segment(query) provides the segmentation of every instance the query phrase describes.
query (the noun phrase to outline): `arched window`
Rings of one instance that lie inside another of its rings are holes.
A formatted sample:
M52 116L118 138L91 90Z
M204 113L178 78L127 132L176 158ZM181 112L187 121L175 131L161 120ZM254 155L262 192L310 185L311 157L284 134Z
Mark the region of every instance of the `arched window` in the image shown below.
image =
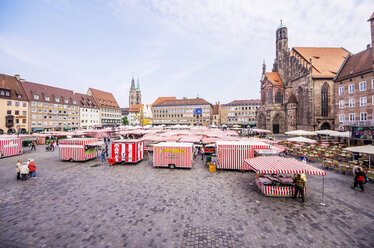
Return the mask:
M273 99L272 90L270 90L269 89L267 98L268 102L267 100L268 104L272 104L273 103Z
M299 124L303 124L304 105L304 98L303 91L302 87L299 87L298 90L298 100L297 113L297 123Z
M328 97L329 85L325 82L323 86L322 85L321 94L321 114L322 116L327 117L329 112L328 109Z
M283 96L280 90L278 90L275 97L275 103L283 103Z

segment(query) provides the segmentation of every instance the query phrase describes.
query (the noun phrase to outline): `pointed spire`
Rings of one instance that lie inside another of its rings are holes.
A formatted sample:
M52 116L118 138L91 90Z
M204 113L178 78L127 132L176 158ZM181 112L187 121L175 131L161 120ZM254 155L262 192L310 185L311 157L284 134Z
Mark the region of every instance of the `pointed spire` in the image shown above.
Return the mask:
M137 83L136 90L139 91L140 91L140 87L139 80L137 77Z
M263 71L263 74L267 73L266 72L266 64L264 59L263 62L263 66L262 64L263 69L262 67Z
M199 96L197 91L197 97L195 98L199 99Z
M132 75L131 85L131 89L135 89L135 83L134 78Z

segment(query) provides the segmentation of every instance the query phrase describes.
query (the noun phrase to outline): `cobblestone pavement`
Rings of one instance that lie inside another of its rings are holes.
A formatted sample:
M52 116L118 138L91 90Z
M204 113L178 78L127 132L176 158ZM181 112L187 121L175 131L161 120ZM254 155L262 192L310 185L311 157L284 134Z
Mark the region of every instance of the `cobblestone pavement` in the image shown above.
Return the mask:
M254 174L234 171L219 171L211 174L197 159L193 169L169 169L153 168L144 161L135 165L106 166L98 159L82 163L58 162L58 152L44 152L42 147L38 147L37 152L0 160L0 247L298 247L374 247L374 183L368 184L364 193L351 189L352 177L329 171L325 181L326 205L320 206L322 177L308 176L307 198L304 204L289 198L266 197L261 195L254 184ZM30 157L36 159L37 171L37 179L22 182L15 179L15 164L18 159L24 160Z

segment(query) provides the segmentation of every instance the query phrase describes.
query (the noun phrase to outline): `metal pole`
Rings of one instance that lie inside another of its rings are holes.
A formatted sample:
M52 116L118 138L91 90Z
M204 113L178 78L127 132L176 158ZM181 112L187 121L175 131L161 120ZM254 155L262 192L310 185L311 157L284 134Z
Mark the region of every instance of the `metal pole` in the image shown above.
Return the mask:
M322 185L322 203L321 201L320 205L325 206L324 197L324 192L325 180L325 176L323 176Z

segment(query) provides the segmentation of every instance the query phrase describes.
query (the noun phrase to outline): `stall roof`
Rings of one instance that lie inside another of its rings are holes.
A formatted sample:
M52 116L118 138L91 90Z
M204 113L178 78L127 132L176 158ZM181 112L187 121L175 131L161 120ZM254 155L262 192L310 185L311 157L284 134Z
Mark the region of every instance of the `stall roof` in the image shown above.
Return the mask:
M184 143L168 142L163 142L161 143L155 144L154 147L168 146L177 147L193 147L193 143Z
M297 142L302 143L315 143L318 141L311 139L310 139L303 137L296 137L292 138L288 138L287 141Z
M295 130L291 131L285 132L286 135L293 135L302 136L317 135L317 133L312 131L298 130Z
M258 157L251 159L247 159L243 161L250 166L254 170L259 173L268 174L296 174L300 173L325 176L326 172L322 170L303 162L298 161L292 158L277 157L271 156L273 157Z
M361 153L372 154L373 156L374 152L374 146L370 145L363 145L365 146L360 146L344 148L344 150L347 150L353 152L357 152Z

